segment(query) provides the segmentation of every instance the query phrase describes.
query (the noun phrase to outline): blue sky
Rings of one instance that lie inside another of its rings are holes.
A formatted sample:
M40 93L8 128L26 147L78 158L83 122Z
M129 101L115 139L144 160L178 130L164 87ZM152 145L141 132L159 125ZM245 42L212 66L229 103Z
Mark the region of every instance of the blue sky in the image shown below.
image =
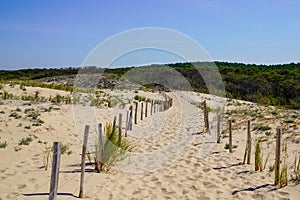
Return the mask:
M0 0L0 69L9 69L42 67L79 66L91 50L101 42L111 36L130 29L145 27L159 27L171 29L181 32L192 38L205 48L213 60L236 62L271 64L278 63L300 62L300 0L294 0L185 0L153 0L149 1L133 0L114 0L110 1L100 0L43 0ZM133 61L129 64L134 64L134 56L130 56ZM170 56L170 60L175 59L176 56ZM147 62L152 60L148 57Z

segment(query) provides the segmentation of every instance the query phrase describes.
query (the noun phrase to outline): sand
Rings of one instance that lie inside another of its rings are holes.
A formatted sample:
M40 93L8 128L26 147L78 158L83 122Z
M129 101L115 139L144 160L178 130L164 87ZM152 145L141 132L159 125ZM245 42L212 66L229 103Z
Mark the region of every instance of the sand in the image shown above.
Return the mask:
M203 132L204 127L202 110L198 109L196 104L205 100L212 109L215 105L211 100L213 96L191 92L177 92L166 93L174 99L173 106L167 111L156 113L133 125L133 130L128 132L128 139L136 145L135 151L126 159L118 163L109 173L95 173L93 165L89 165L89 160L87 159L84 190L84 199L233 199L300 199L300 185L289 180L288 186L281 188L274 186L274 172L268 172L268 166L274 162L275 130L278 126L284 127L283 140L287 140L288 152L287 158L289 178L292 171L294 154L300 150L298 141L300 137L299 124L299 118L294 119L293 123L289 124L282 123L287 117L299 112L295 110L279 110L276 116L269 113L277 109L271 107L261 106L248 102L234 100L226 101L226 107L224 112L247 109L260 114L264 117L241 114L226 114L222 120L222 130L226 129L226 119L236 119L233 123L233 144L238 145L231 154L224 147L228 141L227 132L222 136L220 145L215 142L215 125L212 123L212 135ZM122 113L124 125L127 110L131 102L126 103L124 108L91 108L87 106L79 106L36 102L29 105L20 100L1 100L0 111L5 111L0 116L0 141L7 141L9 146L0 149L0 199L48 199L51 170L50 163L48 170L44 170L43 161L45 147L51 146L54 141L60 141L68 146L72 152L70 155L62 154L59 178L58 199L77 199L79 193L80 165L83 129L87 122L91 122L90 140L88 144L92 145L97 135L96 130L97 123L112 122L113 116ZM254 145L252 148L251 165L241 165L245 148L246 136L246 121L251 119L252 128L257 124L263 123L270 126L272 134L267 137L264 132L252 131L253 141L259 137L267 139L262 145L264 159L270 154L266 169L262 172L254 172ZM40 96L71 95L67 92L38 88L26 87L26 91L21 91L19 87L11 88L6 85L5 90L18 95L23 93L32 94L38 89ZM29 129L23 128L34 123L23 111L27 108L33 108L39 111L40 117L44 122L41 126L33 126ZM138 95L153 99L164 99L163 94L139 91ZM131 99L136 93L128 91L115 91L113 95L123 95L122 99ZM20 138L30 137L34 139L29 145L18 145ZM12 110L21 109L19 120L9 116ZM210 113L211 122L214 123L215 114ZM45 108L54 107L50 112L44 112ZM90 152L94 147L90 146Z

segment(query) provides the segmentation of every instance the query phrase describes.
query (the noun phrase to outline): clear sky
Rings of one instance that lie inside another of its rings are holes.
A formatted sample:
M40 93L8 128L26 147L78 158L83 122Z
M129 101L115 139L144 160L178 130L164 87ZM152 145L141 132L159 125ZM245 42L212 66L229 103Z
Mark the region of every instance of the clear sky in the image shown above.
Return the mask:
M41 67L79 66L91 50L98 44L114 34L130 29L144 27L160 27L172 29L184 33L195 40L206 49L213 60L238 62L272 64L277 63L300 62L300 0L150 0L36 0L0 0L0 69L32 68Z

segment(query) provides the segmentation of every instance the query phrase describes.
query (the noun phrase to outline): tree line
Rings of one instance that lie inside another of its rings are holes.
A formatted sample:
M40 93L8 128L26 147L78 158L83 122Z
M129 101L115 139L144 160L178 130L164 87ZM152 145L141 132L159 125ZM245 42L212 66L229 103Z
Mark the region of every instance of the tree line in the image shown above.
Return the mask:
M198 92L208 93L208 90L203 79L198 70L205 70L212 66L216 66L221 74L225 88L227 97L250 101L267 105L281 106L287 108L300 109L300 63L295 63L271 65L262 65L238 63L220 62L197 62L193 63L178 63L162 65L154 65L142 67L149 70L165 70L174 69L181 73L188 81L193 89ZM72 68L74 67L55 69L33 69L11 70L0 70L0 81L19 80L34 80L49 77L58 76L75 75L78 73L103 73L110 75L109 77L118 78L122 77L127 72L135 67L108 69L104 70L93 66L94 67L80 68ZM167 65L168 69L164 69ZM151 86L151 84L147 84L147 86Z

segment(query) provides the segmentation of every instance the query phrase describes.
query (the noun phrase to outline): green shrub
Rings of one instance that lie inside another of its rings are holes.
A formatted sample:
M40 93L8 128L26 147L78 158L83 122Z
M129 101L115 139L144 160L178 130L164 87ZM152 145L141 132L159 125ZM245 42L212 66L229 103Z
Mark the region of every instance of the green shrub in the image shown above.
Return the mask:
M72 152L69 148L69 146L67 145L62 144L61 148L61 152L62 156L64 154L70 155Z
M0 141L0 148L6 148L8 144L7 141L2 141L4 142Z
M291 119L283 121L283 123L288 123L286 124L290 123L294 123L294 120L289 120Z
M253 130L262 131L266 131L271 129L271 127L267 125L259 124L257 125L251 130L255 131Z
M14 117L16 119L22 118L21 117L18 113L14 112L10 114L9 117Z
M30 137L25 137L27 138L23 138L19 141L19 145L29 145L30 143L31 141L32 143L32 138Z
M229 144L227 142L224 147L224 149L229 149ZM233 145L232 147L233 149L238 147L238 145Z
M273 134L271 131L266 131L265 134L267 136L269 136Z
M27 117L31 117L33 120L37 119L40 115L40 113L36 111L31 111L27 116Z

